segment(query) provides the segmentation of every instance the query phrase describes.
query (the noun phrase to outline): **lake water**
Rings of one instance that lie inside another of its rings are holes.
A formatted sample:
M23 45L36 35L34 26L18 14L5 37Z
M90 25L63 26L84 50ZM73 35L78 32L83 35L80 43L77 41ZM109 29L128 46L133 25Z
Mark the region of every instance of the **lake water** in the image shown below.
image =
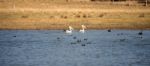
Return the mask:
M0 30L0 66L150 66L150 30L145 30L143 31L143 35L138 35L138 34L140 30L112 30L110 33L106 30L87 30L84 34L77 31L74 31L72 35L67 34L61 30Z

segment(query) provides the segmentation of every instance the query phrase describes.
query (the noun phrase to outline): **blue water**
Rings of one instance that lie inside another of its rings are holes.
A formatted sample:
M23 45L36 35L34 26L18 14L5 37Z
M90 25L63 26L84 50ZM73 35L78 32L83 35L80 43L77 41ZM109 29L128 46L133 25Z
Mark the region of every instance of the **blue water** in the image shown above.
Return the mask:
M139 30L113 30L109 32L106 30L87 30L84 34L77 31L74 31L72 35L67 34L61 30L0 30L0 66L150 66L150 30L145 30L143 31L143 35L139 35L137 34L141 31Z

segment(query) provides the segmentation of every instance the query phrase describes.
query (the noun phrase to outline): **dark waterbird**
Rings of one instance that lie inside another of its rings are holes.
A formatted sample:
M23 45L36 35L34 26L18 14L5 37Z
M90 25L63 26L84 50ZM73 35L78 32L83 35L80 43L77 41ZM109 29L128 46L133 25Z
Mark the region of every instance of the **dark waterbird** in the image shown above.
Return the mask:
M77 40L78 43L82 42L80 41L82 40Z
M12 36L15 37L17 36Z
M141 31L137 34L139 35L143 35L143 32Z
M57 37L57 40L60 40L60 37Z
M80 45L83 46L87 46L84 44Z
M78 37L73 37L73 39L76 39Z
M85 38L83 39L86 41L89 39Z
M123 42L127 39L120 39L121 42Z
M64 32L66 32L65 28L63 31Z
M108 29L108 32L111 32L111 29Z

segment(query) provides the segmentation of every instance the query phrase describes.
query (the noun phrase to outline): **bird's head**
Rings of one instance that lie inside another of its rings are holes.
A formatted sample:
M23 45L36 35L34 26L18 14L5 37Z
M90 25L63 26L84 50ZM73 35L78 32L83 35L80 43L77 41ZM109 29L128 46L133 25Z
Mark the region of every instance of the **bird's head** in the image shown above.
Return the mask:
M86 26L85 25L81 25L83 29L86 29Z
M70 31L71 30L74 30L72 26L69 26Z

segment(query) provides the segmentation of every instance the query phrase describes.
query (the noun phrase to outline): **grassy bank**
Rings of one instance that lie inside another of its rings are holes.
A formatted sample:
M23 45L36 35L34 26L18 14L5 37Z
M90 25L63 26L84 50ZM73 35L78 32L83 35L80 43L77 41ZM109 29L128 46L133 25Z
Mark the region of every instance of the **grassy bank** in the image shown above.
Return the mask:
M137 19L136 18L134 19L130 19L126 18L122 19L112 19L98 18L100 19L93 18L93 19L92 18L88 19L11 19L5 20L5 18L3 22L2 20L0 24L0 29L67 29L69 25L73 26L76 29L78 29L82 27L79 25L84 24L89 28L87 29L150 29L150 22L148 22L150 19L146 18L148 19L143 18L145 19L141 18ZM137 20L137 22L134 21Z
M150 29L150 7L138 6L133 6L115 5L102 5L99 3L88 3L90 2L84 3L71 3L61 2L53 3L49 2L49 3L44 2L42 3L38 2L38 1L33 3L27 2L22 2L18 3L18 1L16 2L14 2L16 4L14 5L13 2L5 3L0 3L0 29L67 29L69 25L70 25L77 29L81 28L81 26L79 25L83 24L87 25L88 29Z

